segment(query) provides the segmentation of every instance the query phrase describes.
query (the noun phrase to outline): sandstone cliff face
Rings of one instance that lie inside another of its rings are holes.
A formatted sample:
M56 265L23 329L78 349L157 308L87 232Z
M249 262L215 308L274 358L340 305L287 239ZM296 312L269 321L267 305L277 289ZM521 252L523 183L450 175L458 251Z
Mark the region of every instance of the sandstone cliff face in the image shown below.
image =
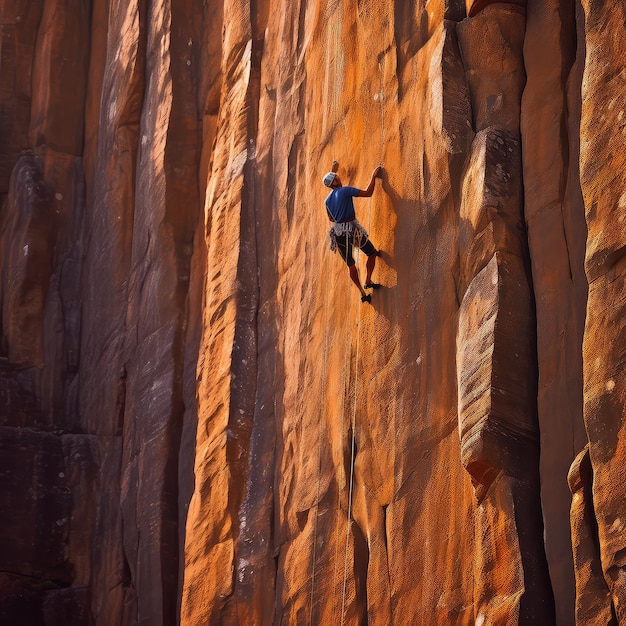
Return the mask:
M0 622L10 624L382 624L449 625L626 624L623 329L625 264L624 8L607 0L286 1L19 0L0 4L0 287L2 334L0 350ZM363 188L378 162L386 167L372 199L356 199L358 217L382 252L373 277L384 286L362 305L341 261L328 250L321 178L336 158L343 181Z

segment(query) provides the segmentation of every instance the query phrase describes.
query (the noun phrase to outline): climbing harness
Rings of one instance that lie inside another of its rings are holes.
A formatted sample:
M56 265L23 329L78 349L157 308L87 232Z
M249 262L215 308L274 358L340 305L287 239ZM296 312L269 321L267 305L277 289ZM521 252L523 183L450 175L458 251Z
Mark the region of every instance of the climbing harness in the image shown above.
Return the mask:
M349 222L334 222L329 231L329 245L331 252L337 252L337 238L344 236L346 237L346 246L349 245L349 236L352 235L354 244L358 249L367 240L369 236L367 231L362 226L357 219L355 219Z

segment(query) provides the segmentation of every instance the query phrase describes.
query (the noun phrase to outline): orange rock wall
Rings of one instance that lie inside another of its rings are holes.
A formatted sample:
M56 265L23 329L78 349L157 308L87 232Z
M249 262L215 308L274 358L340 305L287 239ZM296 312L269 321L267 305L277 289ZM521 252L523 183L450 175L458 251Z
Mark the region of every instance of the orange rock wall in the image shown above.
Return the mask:
M0 616L9 623L51 624L281 624L550 625L625 624L623 449L623 187L623 10L619 3L596 0L287 1L75 0L0 0L0 287L2 338L0 346L0 503ZM322 177L336 158L342 181L364 188L377 163L385 168L371 199L355 199L358 217L382 252L373 277L384 286L363 305L340 259L328 250Z
M590 284L583 343L584 402L583 413L589 438L589 456L592 472L592 499L597 525L597 536L602 574L609 591L604 610L611 609L620 624L626 622L626 576L624 520L622 506L625 486L624 475L624 361L620 338L624 336L624 319L626 266L624 262L624 186L626 153L622 139L626 132L621 96L626 88L623 72L614 72L611 65L625 39L624 30L617 27L616 20L624 20L626 7L591 1L583 2L585 14L586 63L582 82L582 103L580 172L588 233L584 267ZM584 582L587 572L581 572L577 580L579 587L585 588Z

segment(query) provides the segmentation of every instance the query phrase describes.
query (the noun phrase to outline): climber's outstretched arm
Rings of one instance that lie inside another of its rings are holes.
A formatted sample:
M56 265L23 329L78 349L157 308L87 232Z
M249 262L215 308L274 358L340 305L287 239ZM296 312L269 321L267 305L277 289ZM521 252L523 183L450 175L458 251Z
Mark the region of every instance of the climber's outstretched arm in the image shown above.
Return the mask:
M366 189L360 191L358 195L360 197L371 197L375 188L375 180L382 170L382 166L377 166L372 173L370 181Z

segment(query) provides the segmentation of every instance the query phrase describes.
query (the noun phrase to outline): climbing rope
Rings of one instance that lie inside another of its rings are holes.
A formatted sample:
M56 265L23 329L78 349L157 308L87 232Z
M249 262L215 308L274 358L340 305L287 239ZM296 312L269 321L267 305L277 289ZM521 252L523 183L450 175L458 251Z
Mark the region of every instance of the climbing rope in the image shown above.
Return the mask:
M349 366L351 348L350 333L345 333L346 339L346 343L344 351L344 359L341 389L343 389L341 410L339 414L343 417L346 413L347 378ZM335 565L333 579L333 583L337 580L339 563L340 527L338 523L336 526L335 549L334 561ZM343 463L340 463L341 474L340 475L341 479L340 484L347 483L347 476L345 476L345 471ZM331 624L335 624L335 614L336 606L333 598ZM338 490L337 496L338 500L337 510L341 510L341 490ZM344 447L343 429L342 427L341 432L340 450L343 451Z
M345 623L347 591L348 563L354 494L356 447L356 418L358 394L361 312L360 306L357 314L355 357L353 403L350 422L351 432L350 455L350 474L348 482L348 497L343 572L341 612L340 625ZM331 105L333 114L332 125L335 126L340 120L341 114L346 146L349 142L346 117L340 113L341 99L341 91L343 87L343 67L341 53L342 16L337 14L331 23L331 37L333 41L335 53L333 67L334 71L333 90ZM382 164L384 149L385 124L384 79L382 60L378 60L380 87L377 99L380 106L380 140L379 163ZM315 526L315 536L313 552L313 570L311 592L311 611L310 616L312 621L314 594L316 549L317 545L317 512L319 508L319 494L321 475L321 426L320 424L318 471L318 493ZM348 332L348 344L346 348L346 360L344 364L344 379L343 383L344 397L341 414L345 416L347 391L346 380L348 369L348 356L351 351ZM339 540L339 524L335 545L335 574L333 581L337 580ZM323 377L324 377L323 390L325 395L325 385L327 350L327 338L324 350ZM371 228L373 200L370 196L368 230ZM359 259L359 247L357 244L354 248L355 262ZM335 603L333 600L332 615L332 623L335 624ZM338 493L338 508L341 509L341 493ZM326 318L327 320L328 295L327 289L326 300ZM341 4L337 3L335 10L341 11ZM342 427L341 451L344 447ZM345 464L341 463L342 472ZM346 232L346 244L348 244Z
M354 479L355 456L356 446L356 416L358 389L358 368L359 358L360 336L361 307L359 307L357 321L357 336L355 356L354 400L351 421L351 429L352 433L351 442L351 456L347 518L346 539L345 546L344 561L343 584L342 589L341 626L344 624L347 581L347 570L349 546L349 540L351 525Z
M349 546L349 539L351 526L354 484L354 475L356 451L356 419L358 392L359 355L360 347L360 338L361 308L359 306L357 320L357 337L355 355L355 364L354 387L353 409L351 419L351 429L352 433L351 442L351 457L347 517L346 540L345 545L343 583L342 592L341 626L343 626L345 617L345 608L347 584L347 569ZM368 224L368 230L372 229L371 228L373 203L373 196L371 196L369 201ZM359 255L359 247L355 248L356 261L358 261Z
M341 38L343 21L340 13L342 4L336 3L331 15L329 15L330 31L328 39L332 43L327 50L327 68L330 75L325 84L332 84L331 113L330 126L334 128L340 119L340 95L342 87L342 75L343 67L341 55ZM313 624L316 576L317 540L322 467L322 420L320 418L318 432L318 477L315 515L314 519L312 567L310 601L309 624ZM328 302L330 289L327 287L325 296L324 329L325 335L322 374L322 381L321 398L324 403L326 394L326 378L328 351ZM344 132L347 137L347 126L343 119ZM334 54L331 58L332 51Z
M379 98L381 114L381 125L380 144L379 163L382 163L384 148L384 90L383 75L382 62L379 60L378 64L380 77L380 85Z
M317 531L321 485L322 463L322 430L323 420L320 415L318 431L318 475L313 535L313 547L312 562L311 585L310 614L309 624L313 625L314 596L316 569ZM326 395L326 377L328 350L328 311L329 289L327 284L326 290L324 313L324 331L325 335L321 379L321 399L324 403Z

